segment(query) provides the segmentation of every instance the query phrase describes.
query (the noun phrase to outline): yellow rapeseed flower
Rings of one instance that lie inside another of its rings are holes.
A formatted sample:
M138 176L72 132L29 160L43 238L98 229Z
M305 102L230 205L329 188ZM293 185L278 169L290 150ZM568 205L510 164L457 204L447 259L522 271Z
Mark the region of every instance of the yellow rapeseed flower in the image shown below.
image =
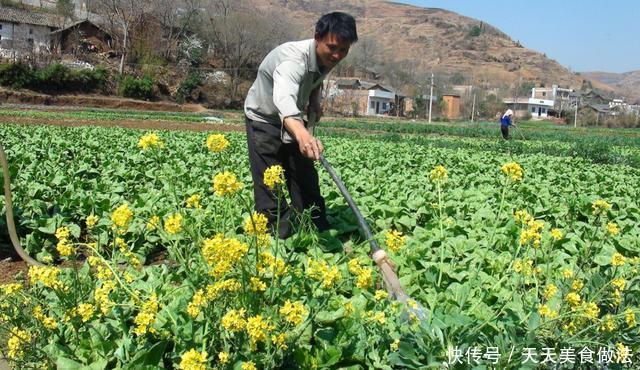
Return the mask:
M238 292L241 288L240 282L234 279L225 279L227 280L218 281L212 284L207 285L206 290L206 296L208 300L214 300L220 297L224 293L231 293Z
M93 316L95 312L96 308L93 304L86 303L82 303L77 306L76 311L77 315L80 316L82 322L88 322Z
M206 351L199 352L193 348L181 355L181 361L179 367L180 370L207 370L207 359L208 355Z
M55 232L55 235L58 240L64 239L68 239L70 237L71 233L70 229L67 227L59 227L61 228L57 228Z
M614 290L612 293L612 298L613 302L612 303L613 307L616 307L620 305L622 301L622 291L618 289L614 289Z
M162 148L164 144L157 134L153 133L150 133L141 137L139 141L138 146L144 150L156 148Z
M607 232L612 236L619 234L620 230L620 229L616 223L610 222L607 225Z
M600 199L595 201L594 201L592 205L592 214L597 216L605 213L609 210L610 210L612 206L607 202L604 200Z
M388 297L388 293L386 291L382 290L376 290L374 297L375 300L378 301L385 299Z
M265 185L270 189L274 189L277 185L281 185L285 183L284 173L284 169L279 165L274 165L267 168L264 173L263 179Z
M4 284L0 285L0 290L6 295L11 295L22 290L23 286L19 283L6 283L8 284Z
M534 218L525 210L518 210L514 213L514 217L515 219L517 224L525 225L532 221Z
M279 349L282 350L286 350L288 347L286 343L286 335L285 333L281 333L276 335L271 335L271 340L274 345Z
M227 171L225 171L216 175L213 180L213 188L215 195L220 196L232 196L244 185L238 181L236 175Z
M143 302L142 307L140 311L133 320L136 325L136 327L133 332L137 335L143 335L148 332L153 333L157 332L151 327L156 321L156 316L158 312L159 308L159 304L158 299L154 292L148 301Z
M30 279L30 283L32 284L40 283L47 287L54 289L63 289L64 285L59 281L59 275L61 271L58 267L42 266L30 266L28 273Z
M580 305L581 300L580 296L576 293L575 292L571 292L566 295L565 300L571 307L575 309L577 307Z
M253 361L249 361L247 362L243 362L241 366L241 370L257 370L255 363Z
M619 290L621 291L624 290L626 283L625 279L621 277L617 277L619 278L614 278L611 282L612 286L613 286Z
M268 219L263 213L254 212L246 218L243 226L244 230L247 235L259 235L267 233L268 229Z
M147 223L146 228L149 230L155 230L160 224L161 220L159 216L157 215L153 215L149 220Z
M566 268L562 270L562 275L565 279L569 279L569 278L573 277L574 274L572 269Z
M54 318L49 316L43 318L42 323L45 328L49 330L53 330L57 329L58 325L58 324Z
M256 292L264 292L267 288L265 282L261 281L259 277L251 277L250 280L250 287L251 291Z
M229 145L229 142L224 135L220 134L212 134L208 136L206 145L209 150L214 153L219 153L226 149Z
M202 254L211 269L210 274L217 278L221 278L233 268L234 264L242 258L248 252L248 245L241 242L234 238L225 238L223 234L219 233L212 238L204 240L202 248Z
M263 319L262 315L258 315L251 317L247 318L245 328L250 340L250 347L254 350L259 342L264 342L267 338L269 330L273 330L275 326L269 324L268 320Z
M595 321L598 317L600 313L600 310L596 303L592 302L591 302L584 304L583 310L585 315L588 319L593 320Z
M601 322L600 324L599 331L612 332L616 330L617 326L617 325L614 318L611 314L608 314L603 317Z
M69 238L71 233L69 227L61 227L56 230L55 235L58 240L56 247L57 250L61 256L66 257L73 255L76 251L73 245L70 243Z
M430 173L430 177L431 181L438 183L443 183L447 181L448 177L448 173L445 167L441 165L439 165L432 169Z
M206 296L203 290L201 289L196 291L190 302L187 307L187 312L191 317L196 318L200 313L202 308L207 305Z
M27 347L28 348L32 338L31 334L27 331L14 328L15 329L10 331L12 335L7 342L7 347L8 351L7 354L8 358L16 360L21 359L24 355L24 348Z
M612 256L611 264L614 266L622 266L625 264L626 260L626 258L621 254L617 252Z
M222 326L227 330L231 332L238 332L244 330L247 322L244 317L245 313L245 309L241 309L239 310L230 310L222 317L221 322Z
M509 162L502 166L501 171L510 179L515 182L520 181L522 181L523 176L523 172L522 168L518 163L514 162Z
M568 334L572 335L576 332L577 328L575 322L572 321L568 323L563 325L562 329L568 333Z
M202 207L201 202L200 204L201 199L201 195L199 194L194 194L189 197L186 201L186 207L188 208L201 209Z
M584 284L581 280L575 279L572 283L572 287L571 287L573 291L578 291L582 289L584 285Z
M367 267L368 268L362 268L359 274L357 275L356 280L356 286L359 288L363 289L367 289L373 285L373 271L372 269Z
M295 325L299 325L303 321L304 317L308 314L308 310L306 309L301 301L297 301L292 303L288 298L278 312L283 316L286 321Z
M111 219L114 225L115 226L121 229L126 230L133 217L133 212L129 208L128 204L122 204L112 212Z
M634 311L630 308L627 308L624 313L625 313L625 320L629 328L632 328L636 326L637 324L635 315Z
M167 219L164 224L164 228L167 233L171 234L175 234L179 233L182 229L182 222L183 216L179 213L175 213L177 214L170 215Z
M312 259L309 259L308 263L307 272L306 270L308 276L313 279L322 282L321 286L326 289L333 287L336 283L340 280L341 276L339 269L335 266L330 266L324 261L316 261Z
M552 310L548 307L549 306L545 304L539 306L538 311L541 317L546 318L552 318L557 317L557 312Z
M218 358L219 360L221 365L226 365L229 361L230 356L228 352L222 351L218 353Z
M352 302L346 302L343 307L344 307L345 315L347 316L351 316L355 311L355 307L354 307Z
M558 291L558 290L557 286L553 284L548 284L550 285L547 285L545 290L544 292L544 296L546 300L550 300L551 298L555 296Z
M366 317L369 322L376 322L380 324L385 324L386 322L386 317L385 312L381 311L367 311L366 313Z
M403 236L402 233L396 230L392 230L386 233L386 245L388 249L395 253L399 251L405 244L406 236Z
M558 240L562 239L563 235L562 231L559 229L556 228L552 229L550 233L553 239L557 241Z
M390 345L390 351L392 352L396 352L398 350L400 341L399 339L395 339Z
M86 224L87 228L91 229L92 228L96 225L99 220L99 219L96 215L90 214L86 219Z
M109 313L114 304L110 299L109 296L110 293L115 290L115 282L108 280L103 282L101 286L96 288L94 292L94 299L98 307L104 316Z

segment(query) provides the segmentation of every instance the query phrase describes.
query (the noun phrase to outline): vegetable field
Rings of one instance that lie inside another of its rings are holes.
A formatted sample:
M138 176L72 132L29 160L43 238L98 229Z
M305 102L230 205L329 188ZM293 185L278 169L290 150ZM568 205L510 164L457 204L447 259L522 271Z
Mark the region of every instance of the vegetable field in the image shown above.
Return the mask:
M0 351L15 368L128 369L414 368L582 368L588 364L611 368L636 368L640 362L640 292L638 272L640 265L640 152L637 132L578 131L529 128L525 133L530 140L502 142L495 126L429 129L414 123L408 133L389 124L376 127L377 136L337 130L347 128L363 130L362 124L330 122L320 132L329 162L336 168L393 261L407 293L413 298L405 305L388 299L379 273L368 257L368 244L359 234L356 220L328 175L318 166L332 230L318 235L303 214L299 232L285 242L268 236L263 216L252 212L252 191L244 134L238 133L127 130L118 128L0 125L0 137L10 162L16 219L24 247L47 267L34 267L11 283L0 286ZM276 168L264 177L277 195L287 196ZM426 136L436 131L448 136ZM593 144L605 140L606 148Z

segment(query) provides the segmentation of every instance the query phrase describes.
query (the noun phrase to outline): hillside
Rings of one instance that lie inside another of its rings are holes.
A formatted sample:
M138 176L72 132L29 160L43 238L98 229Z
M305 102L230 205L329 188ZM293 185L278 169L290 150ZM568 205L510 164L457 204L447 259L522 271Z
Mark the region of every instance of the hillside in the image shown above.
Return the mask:
M606 84L614 88L617 92L630 98L632 102L640 100L640 70L623 73L595 72L582 72L581 75L586 78Z
M555 61L538 52L525 48L495 27L477 20L446 10L434 8L422 8L409 5L373 0L346 0L318 2L307 0L251 0L259 8L270 8L277 7L303 23L304 28L311 36L314 24L320 15L328 11L339 10L349 12L357 18L360 37L370 36L376 39L381 47L382 60L399 62L408 61L418 70L427 72L433 70L437 73L444 74L462 73L470 83L482 83L486 86L501 87L513 86L518 80L549 84L557 84L579 88L582 83L582 77L575 75ZM479 36L472 36L473 27L481 27Z

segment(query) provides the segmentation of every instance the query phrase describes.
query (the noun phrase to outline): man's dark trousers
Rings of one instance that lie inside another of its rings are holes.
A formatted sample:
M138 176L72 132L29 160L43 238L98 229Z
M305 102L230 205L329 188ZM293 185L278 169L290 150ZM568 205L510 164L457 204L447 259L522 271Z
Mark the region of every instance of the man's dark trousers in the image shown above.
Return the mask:
M281 141L281 127L267 123L252 121L246 117L246 127L250 167L252 175L256 211L267 216L271 229L275 228L278 208L276 194L265 185L263 179L264 171L271 166L280 164L283 168L292 206L294 213L285 200L281 195L280 210L280 223L278 235L282 240L293 234L293 217L306 209L312 208L311 216L314 223L320 231L328 229L329 225L326 216L326 209L324 199L320 193L318 176L313 160L304 157L300 152L297 142L286 144Z

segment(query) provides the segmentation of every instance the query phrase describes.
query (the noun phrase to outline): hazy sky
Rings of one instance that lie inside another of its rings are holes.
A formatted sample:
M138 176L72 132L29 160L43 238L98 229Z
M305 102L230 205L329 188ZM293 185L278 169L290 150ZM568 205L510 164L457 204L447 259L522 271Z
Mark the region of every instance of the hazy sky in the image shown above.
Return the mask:
M484 21L498 28L515 40L519 40L526 47L541 52L574 71L592 71L625 72L633 70L640 70L640 0L538 0L534 1L516 0L396 0L394 1L430 8L441 8Z

